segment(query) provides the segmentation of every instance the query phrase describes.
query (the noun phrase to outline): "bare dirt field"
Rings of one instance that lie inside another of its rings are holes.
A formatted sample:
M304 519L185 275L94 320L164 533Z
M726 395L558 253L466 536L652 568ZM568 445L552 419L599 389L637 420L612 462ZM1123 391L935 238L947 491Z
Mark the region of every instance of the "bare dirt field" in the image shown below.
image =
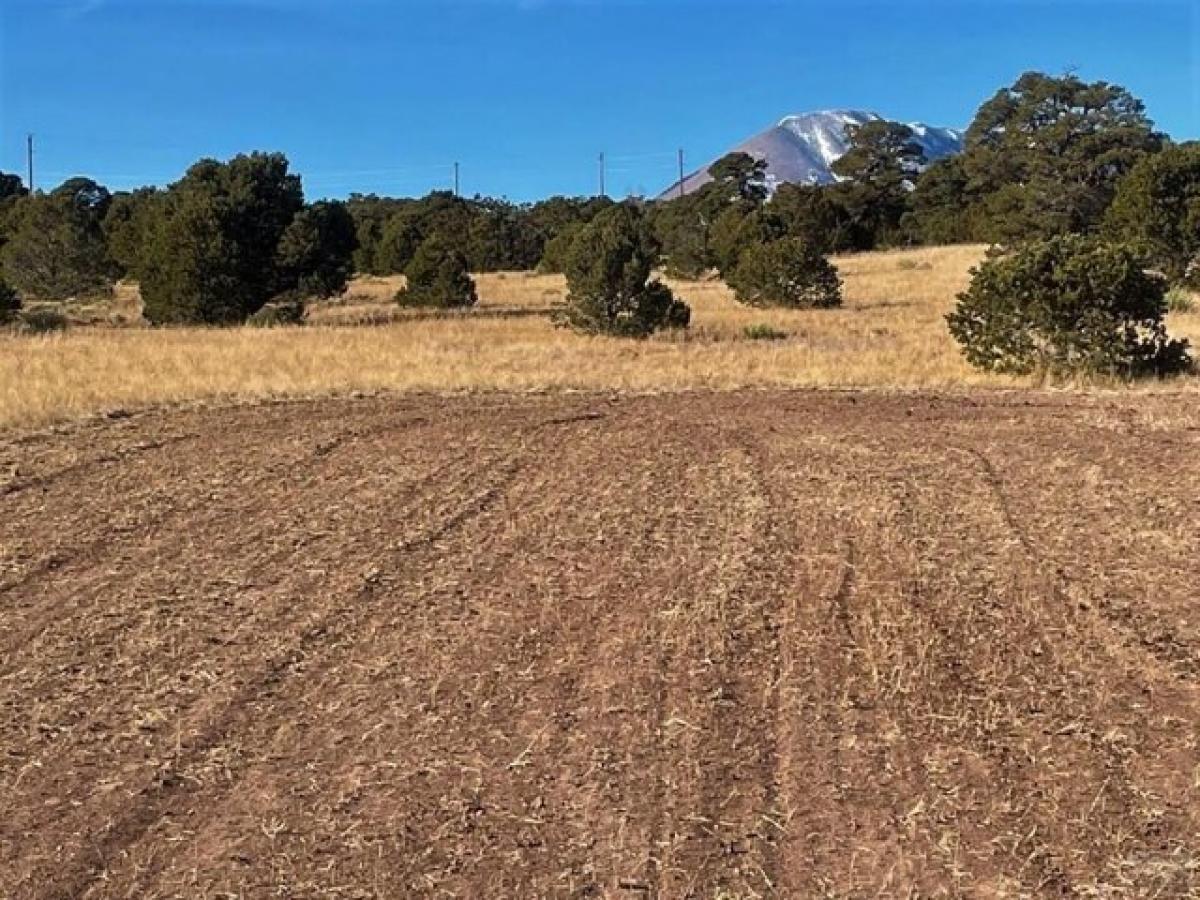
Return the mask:
M4 897L590 897L1198 897L1200 886L1200 408L1186 396L1039 393L959 395L763 391L643 396L598 395L364 398L152 411L0 437L0 894Z

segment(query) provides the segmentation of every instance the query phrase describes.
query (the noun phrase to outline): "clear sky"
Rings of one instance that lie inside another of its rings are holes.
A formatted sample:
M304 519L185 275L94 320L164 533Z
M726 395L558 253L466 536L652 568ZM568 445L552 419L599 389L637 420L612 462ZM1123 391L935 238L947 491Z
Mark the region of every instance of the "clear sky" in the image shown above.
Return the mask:
M1158 127L1179 139L1200 137L1200 0L850 0L390 0L0 0L0 170L24 173L25 133L35 132L37 183L43 188L74 174L88 174L114 188L172 181L195 159L257 149L285 151L303 177L309 198L361 191L406 195L450 186L453 161L462 163L462 191L529 200L557 193L586 194L596 191L598 153L607 153L609 193L656 192L673 180L677 146L695 167L789 113L840 107L869 109L899 120L964 127L985 98L1028 68L1116 82L1142 97Z

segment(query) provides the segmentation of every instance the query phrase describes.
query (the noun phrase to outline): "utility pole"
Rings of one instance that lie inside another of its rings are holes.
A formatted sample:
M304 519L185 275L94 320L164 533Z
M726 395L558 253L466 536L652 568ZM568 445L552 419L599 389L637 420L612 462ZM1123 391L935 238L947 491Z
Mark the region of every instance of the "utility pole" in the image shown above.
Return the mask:
M455 162L453 166L454 172L454 194L456 197L460 196L460 166L458 162Z
M685 195L684 185L685 179L685 172L684 151L681 147L678 151L679 188L679 196L681 200Z
M27 153L28 175L28 189L31 194L34 192L34 165L33 161L34 155L34 135L30 132L27 136Z
M602 151L599 156L599 193L601 197L606 196L606 191L605 178L606 174L605 159L605 155Z

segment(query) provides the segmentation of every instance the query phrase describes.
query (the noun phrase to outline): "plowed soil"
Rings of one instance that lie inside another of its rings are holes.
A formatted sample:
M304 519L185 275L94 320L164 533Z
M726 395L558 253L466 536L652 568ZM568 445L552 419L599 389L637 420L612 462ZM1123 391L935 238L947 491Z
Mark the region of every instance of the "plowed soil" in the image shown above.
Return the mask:
M0 897L688 897L1200 897L1200 408L1181 397L1019 395L959 396L758 392L647 397L370 398L158 411L0 438Z

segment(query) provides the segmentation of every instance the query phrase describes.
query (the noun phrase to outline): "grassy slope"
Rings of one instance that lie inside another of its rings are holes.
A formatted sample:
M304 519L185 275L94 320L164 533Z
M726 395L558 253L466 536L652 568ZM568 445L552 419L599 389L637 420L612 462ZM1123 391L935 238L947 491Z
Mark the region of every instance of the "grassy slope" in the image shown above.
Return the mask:
M663 336L641 343L581 337L554 327L543 314L562 301L566 288L561 277L517 273L480 276L481 307L467 314L436 318L406 316L389 303L398 279L360 279L344 299L312 311L315 327L276 330L138 329L80 328L49 338L0 338L0 426L36 426L121 407L197 399L317 395L355 390L477 391L484 390L609 389L647 391L758 386L916 388L1011 386L1021 383L976 372L965 366L942 321L983 248L950 247L857 255L836 260L845 280L846 306L836 311L762 311L739 306L721 282L675 283L674 288L692 305L694 326L686 336ZM1200 340L1200 313L1173 316L1172 332ZM759 323L789 333L784 341L750 341L744 328ZM1200 380L1169 384L1169 389L1196 389ZM366 321L391 323L371 328L337 326ZM125 312L130 297L120 296Z

